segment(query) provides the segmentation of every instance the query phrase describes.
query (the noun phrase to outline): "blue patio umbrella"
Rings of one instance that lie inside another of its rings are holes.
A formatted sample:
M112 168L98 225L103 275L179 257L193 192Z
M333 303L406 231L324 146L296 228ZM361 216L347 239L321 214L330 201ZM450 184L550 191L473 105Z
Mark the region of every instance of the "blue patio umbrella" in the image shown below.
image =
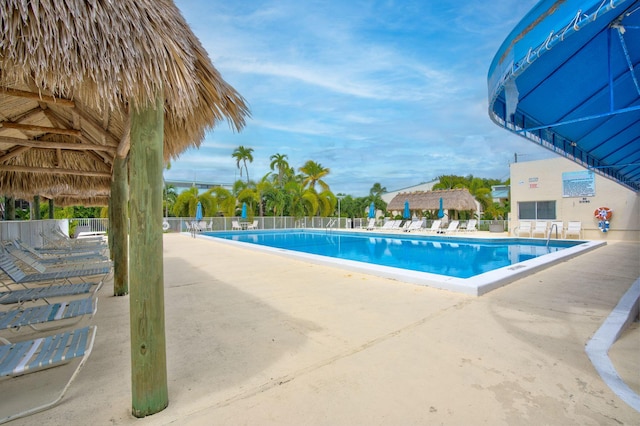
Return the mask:
M371 202L370 206L369 207L369 211L368 216L371 220L371 218L375 218L375 206L374 202Z
M404 206L404 211L403 218L405 219L409 219L411 216L408 199L407 201L406 199Z
M196 221L201 221L203 218L203 214L201 202L198 202L197 205L196 209L196 213L195 217Z
M241 215L241 219L246 220L247 218L247 207L246 203L243 202Z
M443 201L442 196L439 200L439 207L438 216L441 220L444 216Z

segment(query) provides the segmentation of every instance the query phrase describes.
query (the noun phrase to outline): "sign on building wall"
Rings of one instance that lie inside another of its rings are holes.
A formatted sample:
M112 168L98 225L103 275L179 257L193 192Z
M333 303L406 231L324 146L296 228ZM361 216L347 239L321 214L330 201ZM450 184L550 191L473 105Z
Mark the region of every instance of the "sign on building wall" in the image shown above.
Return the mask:
M562 172L562 179L563 197L584 197L595 196L595 175L593 171L584 170L586 171Z

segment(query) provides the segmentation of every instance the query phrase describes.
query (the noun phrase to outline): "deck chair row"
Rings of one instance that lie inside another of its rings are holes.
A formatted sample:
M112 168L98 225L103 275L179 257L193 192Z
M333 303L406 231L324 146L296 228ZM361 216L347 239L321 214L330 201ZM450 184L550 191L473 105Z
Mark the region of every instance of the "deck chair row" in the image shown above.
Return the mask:
M13 251L18 248L12 243L11 254L3 249L0 253L0 271L3 276L1 280L7 291L0 292L0 305L7 307L0 312L0 330L12 331L11 340L18 340L20 329L27 327L36 331L35 339L31 334L26 340L12 342L0 335L0 379L15 377L73 363L63 387L46 403L17 412L0 414L0 424L51 408L61 401L72 382L86 362L92 350L97 329L94 325L75 329L68 329L84 319L92 318L97 309L97 300L94 296L110 269L110 264L103 259L93 263L76 263L67 261L71 259L84 262L87 258L56 257L54 262L44 265L45 256L41 258L31 253L31 257L22 257L29 250ZM60 280L67 282L72 278L84 278L99 277L99 282L89 282L60 284ZM49 334L54 330L63 328L67 330L54 334ZM24 269L31 269L36 272L28 272Z
M582 238L582 230L581 221L569 221L565 229L563 221L534 221L520 221L519 225L515 228L514 232L516 236L521 237L525 236L529 237L548 238L570 238L568 237Z

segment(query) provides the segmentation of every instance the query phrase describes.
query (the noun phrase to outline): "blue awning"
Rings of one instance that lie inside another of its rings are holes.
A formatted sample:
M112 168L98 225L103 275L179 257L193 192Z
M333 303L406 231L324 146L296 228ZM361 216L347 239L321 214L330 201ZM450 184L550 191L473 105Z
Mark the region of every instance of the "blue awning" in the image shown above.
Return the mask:
M640 191L640 0L542 0L528 13L506 39L495 56L488 73L489 115L495 123L505 128L610 178L636 191Z

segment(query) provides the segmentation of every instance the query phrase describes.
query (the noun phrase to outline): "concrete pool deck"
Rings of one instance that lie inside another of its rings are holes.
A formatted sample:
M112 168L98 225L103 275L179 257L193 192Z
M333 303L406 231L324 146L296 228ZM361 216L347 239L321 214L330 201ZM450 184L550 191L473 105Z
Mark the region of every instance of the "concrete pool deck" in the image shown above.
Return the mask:
M10 424L15 425L93 424L136 425L274 425L541 424L639 424L640 414L621 400L601 379L585 351L585 346L640 274L640 243L614 242L531 275L479 297L465 295L247 250L182 234L164 234L165 306L170 407L143 420L131 417L131 395L128 296L113 298L111 281L101 289L98 311L92 322L99 326L93 353L59 406ZM640 329L635 321L608 353L621 378L636 392L640 392ZM19 382L0 382L3 405L31 402L49 392L63 368L22 377Z

